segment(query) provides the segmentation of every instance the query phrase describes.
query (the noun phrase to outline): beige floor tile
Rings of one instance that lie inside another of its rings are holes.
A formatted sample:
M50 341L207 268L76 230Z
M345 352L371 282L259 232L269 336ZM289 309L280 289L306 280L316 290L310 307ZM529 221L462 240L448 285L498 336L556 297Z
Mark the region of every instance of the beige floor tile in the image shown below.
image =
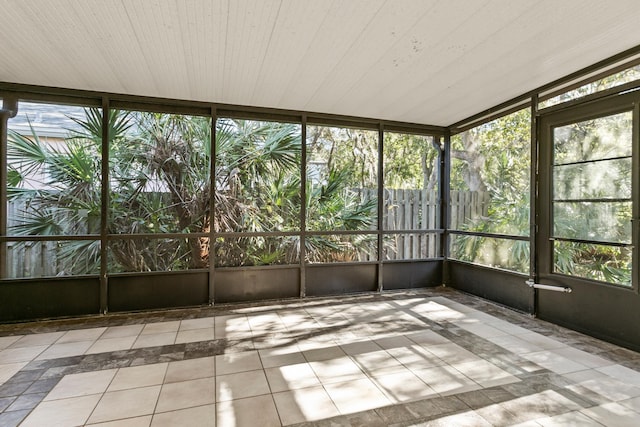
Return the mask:
M479 314L483 316L488 320L487 324L508 333L509 334L514 336L526 334L532 332L527 329L503 320L488 315L484 313Z
M405 348L409 347L415 343L406 337L401 335L395 335L391 336L380 338L375 339L374 342L382 348L386 350L397 348Z
M340 415L340 413L326 391L322 386L311 387L272 394L276 405L277 410L283 425L287 425L305 422L315 421Z
M325 384L357 380L366 378L366 375L353 360L346 356L342 358L323 361L309 362L312 368L322 383Z
M640 372L639 372L618 364L597 368L597 371L601 372L608 376L635 386L640 388Z
M370 379L362 379L353 381L338 383L325 384L324 387L341 414L350 414L389 405L392 403Z
M167 370L168 363L160 363L158 364L153 364L122 368L118 370L107 390L109 392L113 391L131 389L141 387L145 387L162 384Z
M424 347L417 345L413 345L409 347L396 348L385 350L397 360L409 369L414 370L425 369L434 367L444 365L444 361L429 351Z
M561 375L565 378L574 383L579 383L600 378L604 378L608 377L608 376L594 369L586 369L586 370L569 373Z
M197 406L207 405L215 403L215 386L216 382L213 377L198 379L166 384L162 385L162 389L155 412L165 412Z
M432 301L425 305L421 306L419 312L424 316L435 322L452 322L459 321L467 317L467 315L456 310L445 306L434 301Z
M26 366L28 362L20 362L5 364L0 364L0 385L7 381L17 373L25 366Z
M104 394L89 419L89 423L96 423L136 417L153 414L160 392L161 386L153 386L148 387L110 392Z
M491 427L493 426L477 413L474 411L468 411L435 419L428 422L428 427L453 427L451 426L460 427Z
M448 395L481 389L481 387L476 383L452 367L445 365L432 368L428 368L423 370L413 370L412 372L438 393L442 395Z
M175 343L177 344L186 343L206 341L214 340L215 335L214 332L214 327L209 328L191 329L183 330L179 331L177 335Z
M33 334L25 335L19 339L9 346L10 348L14 348L33 347L50 345L56 342L66 332L50 332L52 333Z
M321 385L321 384L314 371L308 363L299 363L301 364L290 365L265 369L265 373L272 393Z
M73 342L57 344L53 344L38 356L35 360L44 360L62 358L83 355L94 343L94 341L79 341L77 342Z
M169 363L164 382L169 383L191 380L211 377L215 376L215 356L206 357L186 360L176 361Z
M174 344L177 332L167 332L163 333L149 334L142 335L144 334L139 335L136 340L132 347L133 349L140 348L154 347L157 346L170 345Z
M162 413L156 413L153 417L151 427L174 427L178 426L183 427L215 427L216 423L216 413L215 404L201 406Z
M144 327L144 324L136 324L134 325L130 325L116 326L108 327L107 329L100 338L102 339L121 338L134 336L134 337L140 334Z
M285 324L281 320L277 313L269 313L258 315L254 315L248 316L248 321L251 329L253 333L272 333L285 332L287 329Z
M280 427L281 423L273 399L271 395L266 395L234 400L225 401L216 405L216 427Z
M204 318L191 319L181 320L179 328L179 332L187 330L203 329L210 328L214 328L215 324L215 317L206 317Z
M230 315L226 316L215 316L215 334L216 338L239 338L252 336L251 328L245 315Z
M16 348L10 347L0 351L0 364L8 364L20 362L28 362L34 359L44 351L48 348L48 345L44 345L40 346L36 346L20 347Z
M335 345L328 345L318 344L316 348L308 348L303 350L302 352L308 362L319 361L334 359L340 358L345 356L346 354L339 346ZM311 342L312 343L308 343L310 347L316 347L315 343Z
M501 347L509 351L520 355L525 354L539 352L540 348L536 345L528 342L516 336L512 335L504 335L506 336L501 336L486 338L488 340Z
M405 368L404 371L386 375L376 376L371 379L392 403L402 403L434 396L438 394L429 386L410 371Z
M307 319L296 324L287 325L287 330L291 333L293 333L297 335L302 336L309 334L320 333L321 329L320 325L312 318Z
M435 296L428 299L430 300L439 303L445 306L455 310L463 313L467 313L468 315L485 314L474 308L451 300L445 297L441 296Z
M499 323L503 323L508 326L514 326L516 329L505 331L511 334L517 334L523 330L527 332L531 332L531 331L516 326L506 321L501 320L494 316L472 308L470 307L466 307L462 304L457 303L451 304L449 302L449 306L457 311L465 313L465 319L477 322L488 324L495 327L494 324Z
M378 351L383 349L372 340L367 339L367 340L356 341L352 340L348 340L344 342L340 342L340 346L344 352L346 354L351 356L355 355L368 353Z
M459 323L458 326L480 337L485 339L495 337L508 335L508 333L489 325L483 323L477 322L479 323Z
M2 350L10 346L23 337L23 335L13 335L15 336L10 336L0 337L0 350Z
M520 379L497 367L491 363L485 360L478 360L480 361L452 364L451 366L462 373L467 377L473 380L485 388L512 383L520 381Z
M568 346L563 343L535 332L527 332L529 333L519 334L518 338L523 340L533 345L538 346L540 350L552 350L565 348Z
M380 350L372 352L354 355L351 357L361 369L363 371L370 376L377 376L406 371L406 367L385 350Z
M152 418L151 414L146 416L124 419L113 421L101 423L91 424L87 424L87 426L94 427L149 427L151 424Z
M633 398L626 400L618 402L619 403L624 406L637 412L640 413L640 397L635 397L637 398Z
M304 356L298 349L297 345L292 345L292 346L273 348L262 349L258 350L262 364L265 369L270 368L307 362Z
M266 394L270 393L268 382L263 370L256 370L254 371L242 372L218 376L216 378L216 402L239 399Z
M287 332L283 333L267 334L260 335L260 334L253 336L253 343L256 349L284 348L289 347L297 347L297 341Z
M475 362L483 360L471 352L454 343L445 344L422 346L439 358L449 364L458 363Z
M562 348L554 349L553 352L563 357L573 361L581 364L589 368L598 368L608 366L612 364L610 361L599 356L592 354L586 352L572 347L567 346Z
M580 382L579 385L588 389L598 394L611 401L617 402L618 401L625 400L637 397L640 397L640 387L635 386L626 382L620 381L616 379L605 377L601 377L599 378Z
M106 331L107 327L102 327L100 328L95 328L72 330L68 331L61 337L56 341L56 344L60 344L67 343L83 341L94 341L100 338L101 335Z
M110 338L102 338L96 341L84 354L94 354L110 352L117 351L127 350L131 349L134 343L138 336L128 336L130 337Z
M179 320L173 321L150 323L146 324L140 334L144 335L153 334L151 335L173 332L177 332L180 326L180 322Z
M588 369L587 366L564 357L552 350L525 354L522 356L531 361L544 368L548 369L557 374L564 374L581 371Z
M43 400L46 401L104 393L113 379L117 372L117 369L104 370L74 374L65 375Z
M527 421L525 422L511 425L508 427L541 427L541 426L538 422L534 421ZM478 413L478 411L475 412Z
M316 324L312 317L305 315L301 313L295 314L287 314L285 315L281 314L280 317L287 330L291 332L305 330L300 328L303 325L316 325Z
M640 422L640 414L618 403L609 403L603 405L581 410L582 413L606 426L617 427L637 427Z
M422 345L431 345L450 344L451 342L450 340L435 332L430 330L427 330L419 332L404 335L409 339L417 344Z
M216 368L216 375L222 375L259 369L262 369L262 364L258 352L254 350L251 351L235 353L229 353L215 356Z
M76 426L83 425L87 420L94 409L100 398L99 394L84 396L52 401L42 402L28 415L21 425L21 427L35 427Z
M574 411L552 417L548 417L535 420L536 423L544 427L602 427L602 425L596 421L577 411Z

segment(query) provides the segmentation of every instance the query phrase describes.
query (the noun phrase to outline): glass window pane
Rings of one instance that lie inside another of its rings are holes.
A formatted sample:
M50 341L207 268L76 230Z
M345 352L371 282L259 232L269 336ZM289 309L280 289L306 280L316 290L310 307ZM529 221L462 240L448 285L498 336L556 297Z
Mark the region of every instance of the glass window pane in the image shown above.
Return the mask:
M311 263L354 262L377 261L377 235L373 234L359 234L357 235L308 235L305 239L306 262Z
M168 114L121 111L112 112L110 143L110 167L111 189L109 233L115 234L128 233L146 233L209 232L210 226L209 201L210 161L210 118Z
M554 128L553 132L554 144L554 164L557 165L577 162L597 160L631 156L632 126L632 111L618 114Z
M530 183L530 109L524 109L466 131L453 137L451 147L451 171L450 178L451 196L450 217L452 229L521 236L528 236L530 231L529 211Z
M617 198L615 199L631 198L631 171L632 163L630 157L625 159L605 160L583 163L554 166L553 171L554 198L563 200Z
M383 226L385 230L439 229L439 214L440 210L438 195L439 165L439 152L433 145L434 137L397 133L384 133L384 182L385 188L384 195Z
M94 240L69 240L65 241L31 241L7 242L7 278L27 278L86 275L97 275L100 271L100 241Z
M574 239L621 243L631 243L631 228L632 202L555 202L554 207L554 237Z
M102 113L100 109L51 104L20 102L18 115L9 121L7 148L8 235L71 235L98 234L100 230L101 186L101 141Z
M197 238L149 238L141 237L132 239L118 239L109 242L108 270L110 273L129 272L170 271L180 271L192 269L208 268L209 246L209 239L205 237Z
M377 185L378 163L378 135L376 131L316 126L307 126L307 165L306 169L307 179L307 229L317 231L348 230L369 230L377 228Z
M615 247L603 245L556 241L554 241L554 271L559 273L626 286L631 286L632 264L632 249L628 247Z
M440 252L439 248L440 244L440 235L436 233L399 233L397 234L385 234L383 238L384 245L383 252L384 260L415 260L439 257Z
M576 99L630 82L640 79L640 65L636 65L619 72L584 85L549 99L541 103L540 108L544 108L548 107Z
M294 231L300 229L301 193L301 126L297 124L226 119L219 119L216 126L216 209L215 218L216 230L230 232L238 231L255 232Z
M529 270L529 242L516 240L465 235L451 235L451 242L450 257L454 259L475 263L491 267L504 269L528 274Z
M284 236L280 237L266 236L248 236L244 237L217 237L215 244L215 263L216 267L229 267L286 264L298 264L300 260L300 240L299 236Z

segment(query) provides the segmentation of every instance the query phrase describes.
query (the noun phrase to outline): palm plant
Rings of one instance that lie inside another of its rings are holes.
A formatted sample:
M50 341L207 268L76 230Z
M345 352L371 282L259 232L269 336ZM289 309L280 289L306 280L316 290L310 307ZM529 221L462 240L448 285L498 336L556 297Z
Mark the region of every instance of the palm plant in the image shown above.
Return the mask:
M19 206L19 216L9 230L11 234L23 236L28 235L52 235L61 236L60 241L56 243L58 253L56 270L61 274L77 274L94 273L99 271L100 257L100 246L97 240L64 240L65 236L84 234L98 234L100 225L100 196L101 190L99 145L79 132L70 134L63 147L57 147L40 138L30 123L31 138L10 130L8 138L7 158L10 178L8 184L8 201ZM101 120L99 112L93 110L94 118ZM27 242L21 242L16 245L17 250Z
M149 113L121 113L128 115L132 131L115 139L110 147L111 192L109 232L113 234L209 233L210 228L209 197L209 164L211 155L209 147L210 122L208 118ZM133 239L112 240L110 252L115 261L124 271L171 270L207 267L209 254L207 237L190 237L178 239L140 237Z
M123 238L111 237L109 245L108 271L161 271L208 267L210 244L207 235L213 226L216 232L259 233L300 231L301 189L301 143L299 125L224 119L216 122L216 141L215 212L210 213L210 122L208 118L112 110L109 114L109 202L107 231L113 236L125 234ZM100 229L101 183L102 111L97 109L86 109L84 119L73 119L76 127L58 148L41 139L32 127L29 137L12 132L9 139L9 201L24 203L20 221L11 227L11 233L22 235L57 235L98 234ZM306 211L317 213L311 225L314 230L363 230L371 227L376 207L375 200L363 198L350 188L348 174L343 170L334 170L324 185L307 182ZM300 238L297 234L281 236L240 235L234 238L218 237L214 247L218 266L231 266L299 262ZM80 268L96 274L100 263L100 241L96 239L63 241L57 255L60 270L78 275ZM357 257L358 248L369 243L347 242L331 236L318 236L307 240L308 259L326 261ZM164 238L157 236L165 233L184 234L183 238ZM189 237L189 233L200 233L200 237Z

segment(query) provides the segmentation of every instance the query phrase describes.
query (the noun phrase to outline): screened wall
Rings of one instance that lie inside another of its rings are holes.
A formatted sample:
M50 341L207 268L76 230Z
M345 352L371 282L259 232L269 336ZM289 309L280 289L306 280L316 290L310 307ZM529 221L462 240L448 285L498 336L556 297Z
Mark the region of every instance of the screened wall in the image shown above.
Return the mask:
M78 98L75 103L57 101L56 96L34 101L38 94L18 94L18 115L7 120L5 220L2 236L2 288L8 292L5 320L208 304L212 303L370 291L440 285L441 281L440 169L442 128L418 128L409 133L395 129L386 133L381 122L314 119L305 117L192 107L119 101L111 108L109 101ZM66 301L59 303L49 297L60 291ZM408 154L419 153L417 160Z
M61 89L0 85L3 137L0 242L0 315L4 321L258 300L381 291L447 285L632 348L640 348L636 327L640 321L638 223L640 200L640 104L638 59L608 67L606 73L588 69L445 128L330 115L81 92Z
M637 59L610 66L609 72L585 71L589 76L551 85L528 97L524 97L474 117L467 123L453 124L449 154L449 212L446 284L534 314L542 318L638 350L640 346L637 326L640 322L638 235L640 164L640 101Z

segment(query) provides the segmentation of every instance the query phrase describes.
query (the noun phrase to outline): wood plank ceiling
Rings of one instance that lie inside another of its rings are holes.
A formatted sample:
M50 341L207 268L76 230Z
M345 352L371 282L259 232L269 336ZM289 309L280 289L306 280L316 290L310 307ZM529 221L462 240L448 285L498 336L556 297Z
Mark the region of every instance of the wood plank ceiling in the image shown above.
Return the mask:
M610 56L640 44L640 5L634 0L188 0L3 0L0 4L0 81L138 95L328 113L445 126Z

